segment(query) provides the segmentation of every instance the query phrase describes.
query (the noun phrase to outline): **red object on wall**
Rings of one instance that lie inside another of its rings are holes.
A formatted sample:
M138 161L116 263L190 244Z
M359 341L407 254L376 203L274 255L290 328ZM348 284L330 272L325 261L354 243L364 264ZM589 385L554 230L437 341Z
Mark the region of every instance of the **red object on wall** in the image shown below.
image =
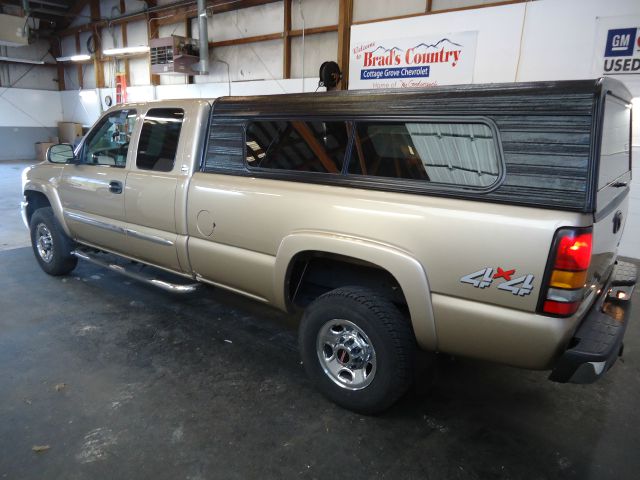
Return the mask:
M126 73L115 73L115 88L116 104L127 103L127 88Z

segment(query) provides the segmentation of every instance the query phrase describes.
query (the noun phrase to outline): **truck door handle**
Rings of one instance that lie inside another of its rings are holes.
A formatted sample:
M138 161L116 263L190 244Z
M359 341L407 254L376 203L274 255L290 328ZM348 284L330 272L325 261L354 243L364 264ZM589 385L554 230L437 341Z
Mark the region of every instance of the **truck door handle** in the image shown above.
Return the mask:
M123 187L122 182L118 181L110 181L109 186L109 191L116 194L121 194L123 190Z

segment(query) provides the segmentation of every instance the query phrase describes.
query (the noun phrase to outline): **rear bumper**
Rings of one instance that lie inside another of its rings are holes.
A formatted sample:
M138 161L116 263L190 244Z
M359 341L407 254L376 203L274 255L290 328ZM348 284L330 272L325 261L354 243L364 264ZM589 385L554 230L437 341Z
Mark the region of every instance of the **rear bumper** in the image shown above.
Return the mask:
M630 300L633 289L637 281L637 269L635 265L626 262L618 261L615 269L603 292L589 312L582 321L569 344L570 346L559 358L549 377L553 381L563 383L592 383L605 374L622 353L623 345L623 339L629 319Z

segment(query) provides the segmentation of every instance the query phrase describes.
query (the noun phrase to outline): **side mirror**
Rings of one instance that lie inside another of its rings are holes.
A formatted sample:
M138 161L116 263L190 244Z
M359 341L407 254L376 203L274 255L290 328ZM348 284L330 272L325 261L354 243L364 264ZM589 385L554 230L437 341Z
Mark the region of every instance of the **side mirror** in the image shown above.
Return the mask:
M56 144L49 147L47 151L47 160L52 163L61 164L74 163L75 158L73 146L69 144Z

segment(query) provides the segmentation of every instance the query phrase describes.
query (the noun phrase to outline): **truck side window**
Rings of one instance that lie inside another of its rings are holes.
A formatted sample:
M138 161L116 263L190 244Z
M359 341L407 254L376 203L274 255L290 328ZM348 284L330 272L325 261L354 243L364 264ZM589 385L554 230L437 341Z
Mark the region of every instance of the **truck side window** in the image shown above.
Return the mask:
M102 119L96 128L89 135L83 147L81 155L83 164L92 165L109 165L119 167L125 167L129 143L136 119L136 110L120 110L112 113Z
M168 172L173 169L184 115L184 110L177 108L156 108L149 110L145 116L142 126L136 159L136 165L138 169Z
M251 122L246 129L246 160L249 167L308 172L341 173L348 140L348 126L347 122L331 121L274 120Z
M492 129L483 123L385 122L358 122L348 170L348 174L419 180L441 184L449 184L474 187L489 187L497 181L500 170L500 162Z

